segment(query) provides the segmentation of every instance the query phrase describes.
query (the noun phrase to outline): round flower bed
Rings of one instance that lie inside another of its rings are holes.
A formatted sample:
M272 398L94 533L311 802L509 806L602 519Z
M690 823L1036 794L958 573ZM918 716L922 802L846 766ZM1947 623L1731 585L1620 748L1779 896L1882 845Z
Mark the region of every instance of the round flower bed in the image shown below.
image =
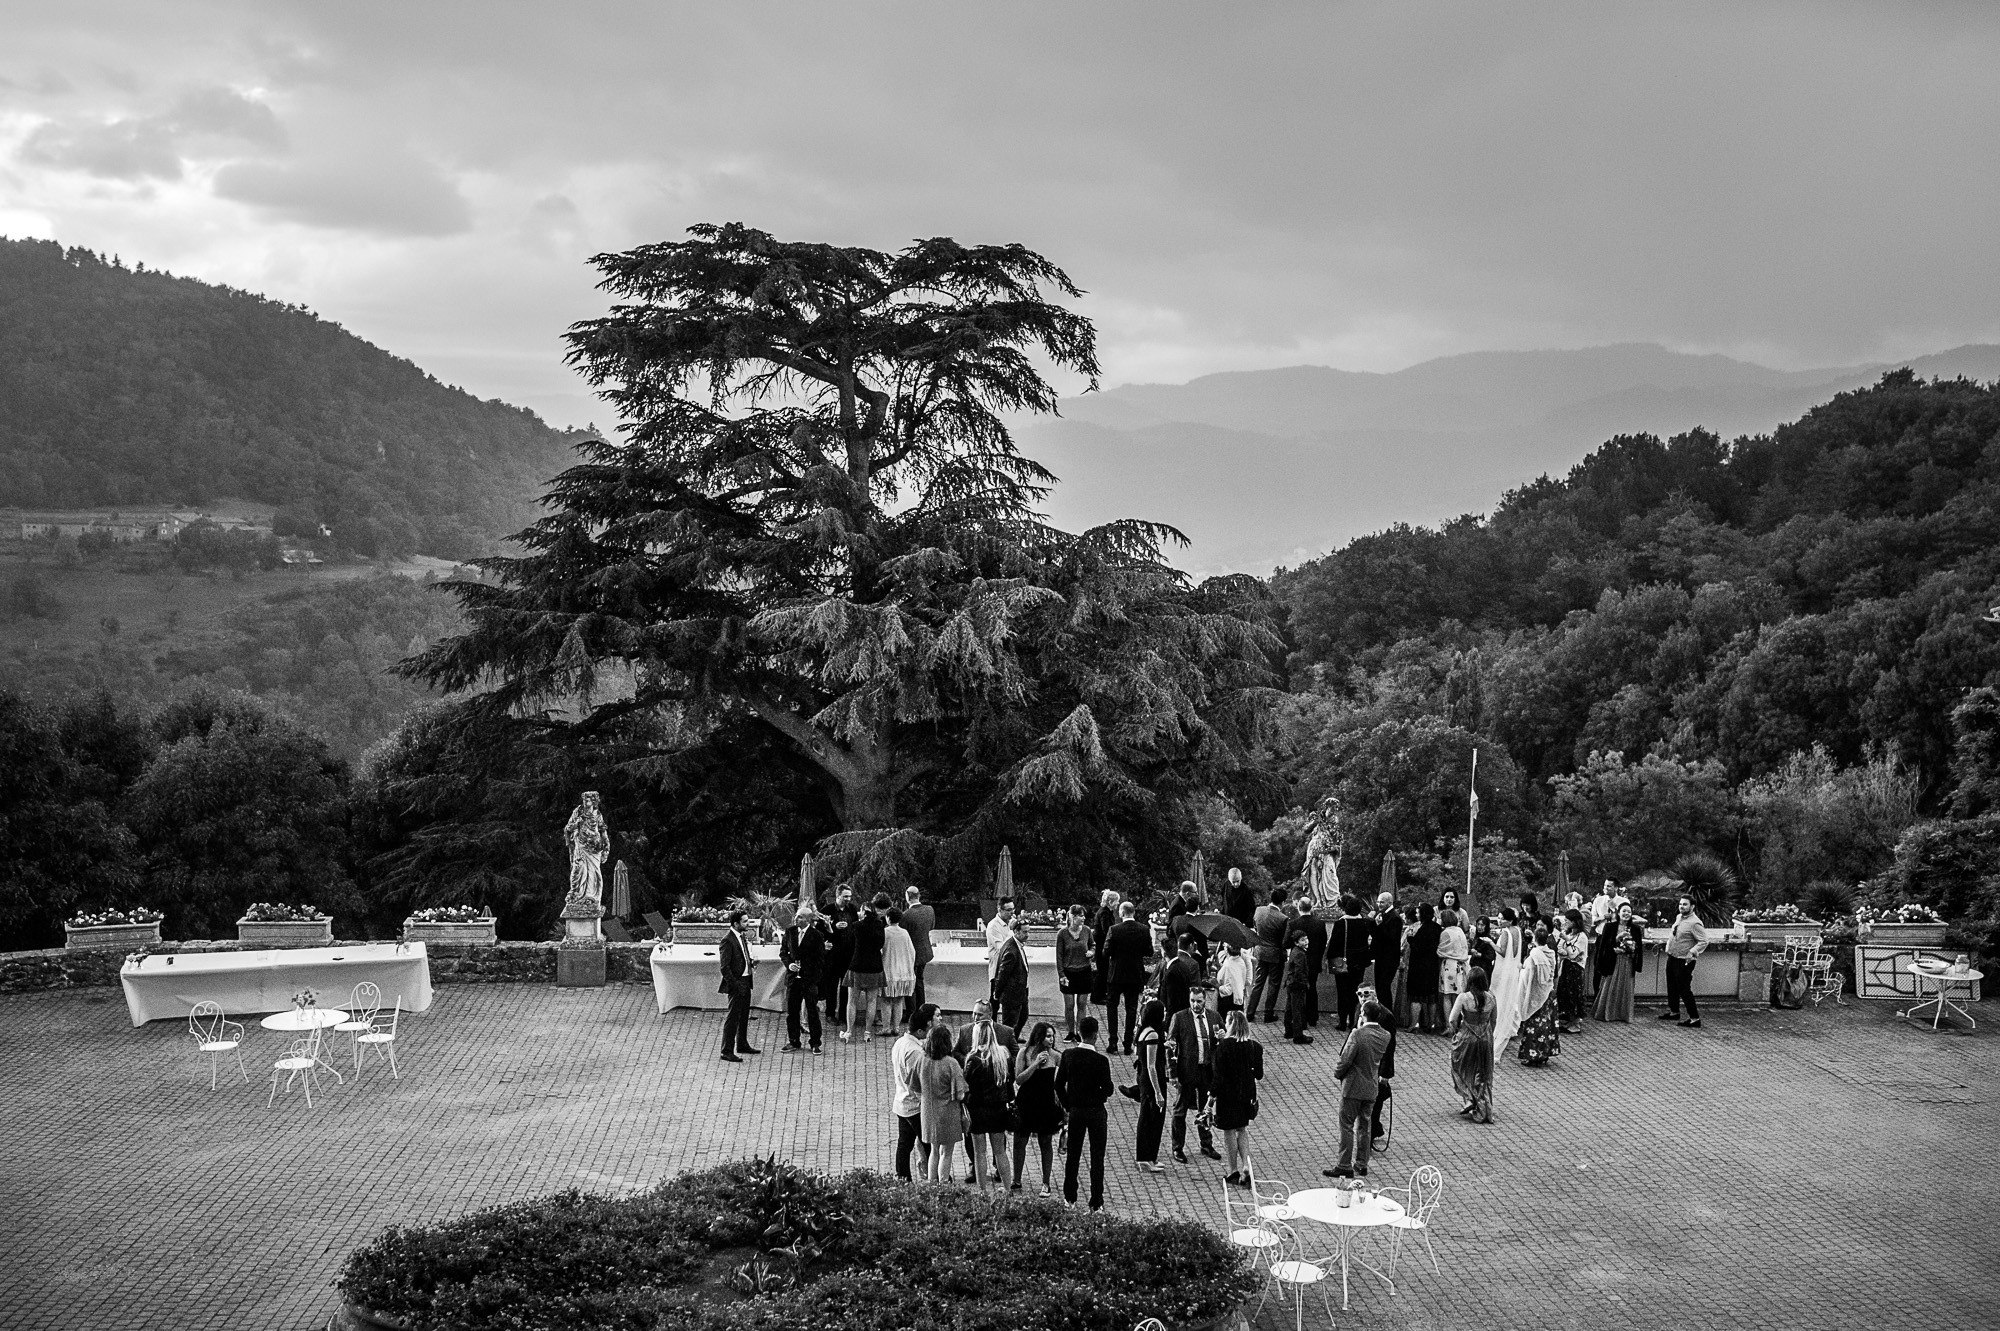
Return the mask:
M420 1229L393 1228L350 1257L338 1284L349 1304L384 1323L427 1329L686 1328L690 1331L891 1331L897 1327L955 1328L998 1327L1088 1331L1158 1318L1175 1331L1214 1324L1238 1307L1255 1286L1244 1259L1219 1235L1182 1221L1138 1222L1080 1215L1046 1202L986 1198L949 1188L911 1187L863 1170L833 1178L763 1159L681 1176L639 1196L613 1200L571 1192L490 1210Z

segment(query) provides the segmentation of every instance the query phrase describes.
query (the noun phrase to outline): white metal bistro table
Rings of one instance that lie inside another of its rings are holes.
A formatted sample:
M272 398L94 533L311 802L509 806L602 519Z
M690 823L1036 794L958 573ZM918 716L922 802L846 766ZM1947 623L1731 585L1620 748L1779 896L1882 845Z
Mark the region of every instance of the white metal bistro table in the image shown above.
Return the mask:
M302 1033L308 1031L324 1031L350 1019L346 1010L313 1007L301 1009L296 1008L270 1015L259 1021L263 1028L284 1033ZM337 1081L344 1085L342 1074L320 1056L320 1041L315 1038L313 1055L315 1064L335 1076Z
M1345 1206L1338 1201L1344 1190L1333 1188L1317 1188L1291 1193L1287 1204L1302 1217L1337 1228L1339 1242L1337 1251L1342 1277L1342 1311L1349 1310L1349 1269L1351 1236L1355 1230L1386 1226L1406 1213L1404 1205L1390 1198L1375 1193L1365 1201L1352 1200ZM1360 1259L1353 1260L1386 1281L1394 1293L1393 1280L1379 1269Z
M1936 968L1912 962L1904 968L1913 976L1918 1002L1911 1007L1898 1012L1899 1018L1917 1018L1925 1006L1933 1007L1933 1030L1938 1029L1945 1010L1949 1009L1965 1019L1972 1028L1976 1030L1976 1021L1965 1006L1951 999L1951 990L1964 986L1967 1001L1972 997L1972 986L1983 978L1983 972L1976 969L1957 970L1951 967ZM1926 981L1935 987L1931 998L1924 999Z

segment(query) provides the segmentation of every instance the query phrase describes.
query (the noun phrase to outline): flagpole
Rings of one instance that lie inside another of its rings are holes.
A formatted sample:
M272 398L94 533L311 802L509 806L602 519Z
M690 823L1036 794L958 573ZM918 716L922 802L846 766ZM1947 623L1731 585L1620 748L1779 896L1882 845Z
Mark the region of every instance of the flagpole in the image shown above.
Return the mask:
M1474 900L1472 888L1472 875L1476 820L1478 809L1478 800L1476 792L1477 748L1472 749L1471 778L1469 785L1468 838L1466 880L1464 899L1468 909Z

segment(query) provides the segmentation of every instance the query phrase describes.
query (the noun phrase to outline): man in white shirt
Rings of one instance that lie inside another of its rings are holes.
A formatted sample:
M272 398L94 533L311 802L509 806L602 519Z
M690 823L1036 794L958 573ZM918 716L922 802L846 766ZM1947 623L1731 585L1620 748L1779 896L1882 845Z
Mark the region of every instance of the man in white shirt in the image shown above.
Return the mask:
M939 1011L935 1004L918 1005L911 1013L906 1029L892 1047L891 1060L893 1082L892 1111L897 1119L898 1131L895 1165L896 1175L904 1181L912 1181L912 1154L919 1174L925 1169L929 1152L920 1139L921 1094L918 1088L918 1075L924 1056L924 1041Z
M1628 898L1617 888L1612 880L1605 878L1598 893L1589 906L1592 926L1601 926L1606 920L1615 916L1620 906L1628 902Z
M996 915L987 921L984 928L988 949L987 964L988 968L989 992L996 971L1000 949L1013 936L1012 919L1015 913L1015 904L1012 898L1004 898L998 901Z
M1678 915L1667 946L1666 973L1668 1012L1661 1015L1660 1020L1677 1020L1681 1026L1699 1028L1702 1022L1691 984L1698 959L1708 943L1705 927L1696 912L1691 898L1684 894L1678 901ZM1687 1017L1681 1018L1682 1003L1686 1005Z

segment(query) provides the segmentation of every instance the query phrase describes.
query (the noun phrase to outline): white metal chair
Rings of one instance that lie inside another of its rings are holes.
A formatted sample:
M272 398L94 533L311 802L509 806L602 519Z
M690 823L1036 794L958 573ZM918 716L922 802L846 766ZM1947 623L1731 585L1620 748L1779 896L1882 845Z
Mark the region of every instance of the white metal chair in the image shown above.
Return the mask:
M1293 1190L1289 1184L1277 1180L1259 1179L1254 1172L1254 1167L1247 1167L1251 1182L1251 1191L1256 1207L1256 1215L1261 1219L1269 1221L1288 1221L1298 1218L1298 1212L1289 1206L1290 1195Z
M394 1049L399 1024L401 1000L398 995L387 1026L383 1027L379 1012L373 1017L371 1031L355 1036L356 1072L358 1078L364 1051L368 1047L374 1047L379 1055L386 1054L392 1073L392 1079L400 1079Z
M372 1031L381 1005L381 994L378 986L371 982L363 981L353 987L349 1004L350 1019L336 1025L332 1030L350 1034L354 1069L359 1072L361 1051L359 1037Z
M1405 1234L1421 1235L1432 1261L1435 1274L1442 1274L1430 1235L1441 1200L1444 1182L1441 1170L1434 1166L1424 1165L1413 1171L1406 1189L1384 1189L1384 1192L1400 1193L1405 1209L1404 1214L1389 1221L1391 1248L1388 1278L1393 1289L1394 1276L1399 1250Z
M294 1084L302 1080L306 1102L312 1108L311 1091L313 1074L318 1061L318 1053L321 1030L316 1027L301 1034L291 1042L284 1056L274 1062L267 1108L274 1104L280 1072L286 1074L284 1090L289 1095Z
M1306 1258L1302 1242L1292 1228L1282 1222L1265 1222L1279 1240L1273 1259L1267 1269L1265 1290L1251 1319L1252 1323L1261 1312L1263 1301L1274 1284L1283 1297L1294 1303L1296 1331L1303 1330L1303 1306L1307 1288L1318 1288L1328 1329L1336 1325L1326 1285L1329 1275L1327 1267Z
M1246 1250L1253 1259L1268 1258L1271 1250L1278 1245L1279 1239L1257 1215L1258 1204L1253 1200L1238 1201L1231 1191L1231 1185L1225 1180L1222 1185L1222 1193L1224 1212L1224 1232L1232 1244Z
M248 1082L247 1068L243 1064L240 1048L245 1033L242 1024L227 1020L218 1004L205 1000L195 1004L189 1015L189 1036L196 1043L198 1052L209 1055L211 1063L211 1090L218 1089L219 1057L226 1052L233 1055L237 1062L244 1081Z

